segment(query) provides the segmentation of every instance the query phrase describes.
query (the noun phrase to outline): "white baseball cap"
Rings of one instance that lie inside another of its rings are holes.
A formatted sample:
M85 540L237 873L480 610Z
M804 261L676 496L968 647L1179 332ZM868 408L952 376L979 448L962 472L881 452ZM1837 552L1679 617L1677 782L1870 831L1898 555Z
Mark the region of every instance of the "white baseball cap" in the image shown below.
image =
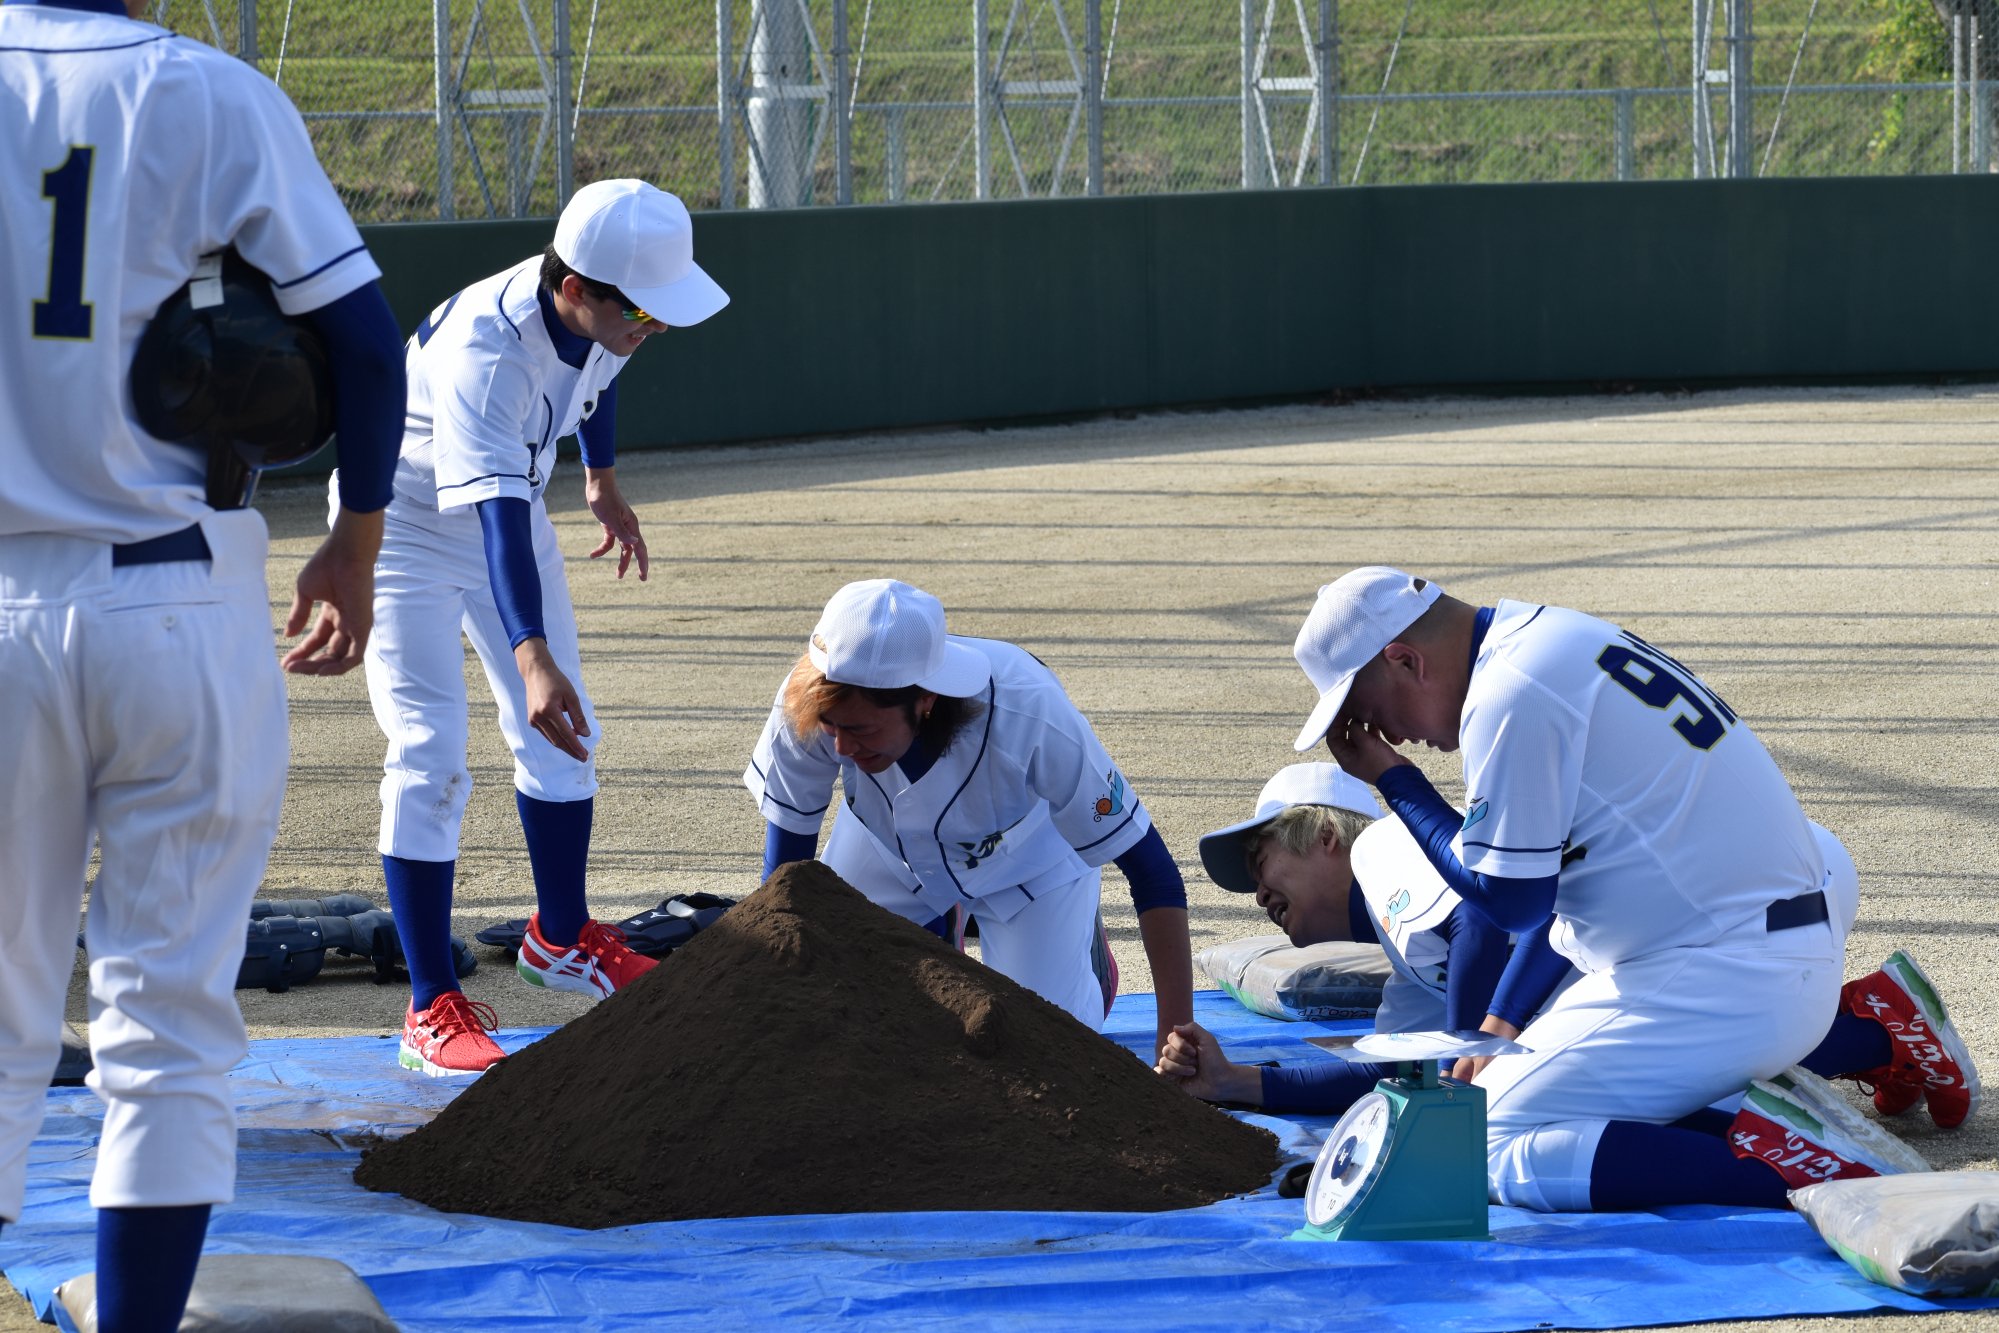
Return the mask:
M693 261L693 223L682 200L639 179L613 179L594 182L577 190L559 217L553 245L559 258L581 276L616 287L639 308L668 326L689 326L705 320L728 304L728 295Z
M1297 752L1309 751L1323 740L1349 693L1354 677L1443 595L1440 586L1389 567L1371 566L1353 570L1319 589L1317 599L1294 643L1294 656L1321 695L1293 746Z
M947 697L969 697L984 687L991 675L990 663L982 653L946 637L944 612L937 598L898 580L878 579L846 584L829 600L809 640L808 659L829 681L863 688L898 689L913 686Z
M1285 809L1294 805L1315 805L1346 809L1376 819L1384 813L1370 787L1331 762L1307 762L1289 765L1273 775L1259 794L1254 817L1202 836L1199 846L1202 862L1210 878L1222 888L1239 893L1255 892L1255 885L1245 864L1245 846L1250 835L1268 824Z

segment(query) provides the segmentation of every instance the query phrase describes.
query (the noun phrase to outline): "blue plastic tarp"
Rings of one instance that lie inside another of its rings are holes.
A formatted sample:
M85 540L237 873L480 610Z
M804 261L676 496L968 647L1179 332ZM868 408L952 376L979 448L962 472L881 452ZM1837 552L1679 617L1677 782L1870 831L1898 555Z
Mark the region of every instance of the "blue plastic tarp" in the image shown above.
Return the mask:
M1595 1329L1773 1316L1999 1308L1999 1300L1935 1302L1863 1280L1790 1212L1673 1207L1656 1213L1556 1216L1492 1208L1490 1242L1321 1243L1286 1239L1301 1223L1301 1204L1265 1190L1203 1208L1160 1214L1032 1213L858 1214L700 1221L589 1231L447 1214L352 1184L356 1134L423 1121L461 1086L400 1071L388 1037L259 1041L234 1075L242 1113L237 1200L214 1213L210 1252L318 1254L347 1262L409 1333L473 1330L623 1330L726 1321L727 1328L804 1327L844 1319L883 1329L1244 1328L1486 1333L1554 1328ZM51 1089L44 1131L33 1149L24 1218L0 1234L0 1269L41 1313L49 1310L55 1285L93 1266L94 1220L86 1195L102 1108L84 1089ZM1196 1013L1238 1059L1323 1060L1303 1037L1359 1030L1357 1024L1284 1023L1255 1017L1217 992L1201 993ZM1108 1035L1135 1052L1152 1042L1151 997L1124 996L1113 1011ZM1250 1118L1278 1133L1290 1157L1311 1157L1331 1120ZM506 1033L510 1050L541 1033Z

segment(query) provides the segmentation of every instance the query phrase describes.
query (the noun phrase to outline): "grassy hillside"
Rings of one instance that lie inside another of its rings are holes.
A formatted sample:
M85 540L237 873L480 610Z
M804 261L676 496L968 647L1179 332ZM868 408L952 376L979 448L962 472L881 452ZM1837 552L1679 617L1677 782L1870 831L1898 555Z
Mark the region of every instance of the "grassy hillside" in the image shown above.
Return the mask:
M1676 90L1632 102L1632 171L1643 179L1687 176L1691 166L1690 41L1685 0L1547 0L1502 6L1476 0L1341 0L1341 77L1348 97L1387 93L1556 93L1623 88ZM310 118L322 156L357 216L369 221L436 216L430 0L261 0L256 11L258 65L281 82ZM698 208L718 202L714 4L692 0L573 0L571 40L582 85L576 178L640 174L676 189ZM1109 53L1105 123L1106 184L1112 192L1229 188L1240 182L1238 5L1228 0L1102 0ZM972 196L970 0L849 0L849 40L859 63L853 135L857 198L964 198ZM1341 176L1366 183L1602 179L1614 176L1613 100L1594 97L1342 103ZM1948 94L1793 94L1768 169L1783 175L1948 170ZM1821 0L1801 52L1799 37L1811 0L1758 0L1754 53L1759 164L1794 60L1800 84L1845 83L1868 77L1873 34L1896 0ZM460 216L554 210L554 144L550 137L531 173L539 109L516 104L511 120L483 115L458 151L456 206ZM451 0L453 41L467 88L483 95L529 92L541 85L519 3L489 2L468 46L473 0ZM994 191L1048 193L1072 109L1067 99L1014 97L1007 116L1020 166L995 134ZM994 50L1006 42L1005 80L1044 82L1072 77L1050 0L1021 0L1008 38L1009 0L989 0ZM227 1L166 0L165 21L190 35L210 37L210 11L225 47L236 47L239 15ZM1265 75L1284 79L1309 73L1292 0L1280 0ZM1305 122L1303 100L1272 100L1271 133L1280 177L1289 180ZM1084 148L1080 123L1059 182L1061 193L1081 192ZM831 134L820 134L813 194L832 195ZM552 0L526 0L546 49ZM810 0L822 44L831 43L830 0ZM1063 14L1081 44L1081 0L1064 0ZM752 6L735 0L738 61ZM397 113L403 118L348 119L352 112ZM1167 106L1144 104L1162 98L1211 100Z

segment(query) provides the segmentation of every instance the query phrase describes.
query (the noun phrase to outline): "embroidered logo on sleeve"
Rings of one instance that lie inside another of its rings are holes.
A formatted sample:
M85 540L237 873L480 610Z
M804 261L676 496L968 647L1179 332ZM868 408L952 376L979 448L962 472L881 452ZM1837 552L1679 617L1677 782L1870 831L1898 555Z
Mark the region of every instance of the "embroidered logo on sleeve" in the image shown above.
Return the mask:
M1467 830L1479 823L1489 814L1489 805L1486 800L1474 797L1471 802L1471 807L1463 822L1462 829Z
M1107 792L1097 798L1094 804L1094 821L1099 822L1106 818L1122 814L1125 808L1125 785L1121 775L1113 768L1106 775L1108 786Z
M1379 921L1384 932L1392 933L1395 921L1410 904L1410 893L1405 889L1398 892L1387 904L1385 912Z

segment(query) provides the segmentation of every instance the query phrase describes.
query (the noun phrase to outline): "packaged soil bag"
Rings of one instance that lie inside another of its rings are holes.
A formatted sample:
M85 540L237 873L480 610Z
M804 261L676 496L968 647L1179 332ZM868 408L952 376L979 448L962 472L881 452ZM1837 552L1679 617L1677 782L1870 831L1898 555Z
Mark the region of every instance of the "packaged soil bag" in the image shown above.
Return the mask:
M1372 1016L1382 1003L1382 990L1392 974L1386 954L1378 945L1336 941L1299 948L1292 946L1286 936L1279 934L1236 940L1200 951L1194 961L1218 986L1254 1013L1272 1018L1311 1021Z
M397 1328L364 1282L346 1264L323 1258L287 1255L208 1254L201 1258L180 1328L183 1333L397 1333ZM56 1289L56 1296L78 1333L97 1333L95 1273L68 1280Z
M1834 1251L1871 1281L1916 1294L1932 1296L1999 1296L1999 1172L1967 1170L1830 1181L1791 1192L1790 1201Z

